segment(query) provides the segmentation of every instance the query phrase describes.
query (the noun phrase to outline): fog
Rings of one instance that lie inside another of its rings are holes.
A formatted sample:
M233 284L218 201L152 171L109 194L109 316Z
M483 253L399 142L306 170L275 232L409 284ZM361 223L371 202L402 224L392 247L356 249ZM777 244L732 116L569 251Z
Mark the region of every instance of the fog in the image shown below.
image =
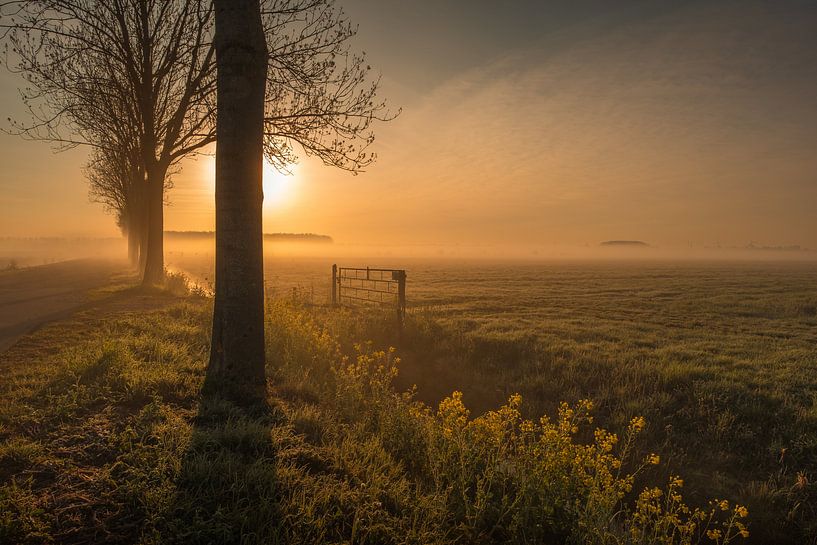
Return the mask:
M579 246L567 245L396 245L392 246L340 243L266 241L264 246L265 256L273 261L278 259L331 262L352 266L383 266L403 268L406 262L421 260L443 261L458 260L493 261L524 261L528 262L574 260L611 261L756 261L817 262L817 252L802 248L722 247L675 248L671 247L618 245L608 246L600 244ZM22 268L75 259L88 259L125 260L128 247L122 238L55 238L0 238L0 269ZM165 239L165 256L169 270L211 270L215 253L214 239L209 237L183 241L171 236Z
M11 269L35 266L75 259L85 259L90 258L112 260L124 260L127 255L127 245L125 240L121 238L62 238L56 237L40 238L36 237L28 238L8 238L0 238L0 269Z

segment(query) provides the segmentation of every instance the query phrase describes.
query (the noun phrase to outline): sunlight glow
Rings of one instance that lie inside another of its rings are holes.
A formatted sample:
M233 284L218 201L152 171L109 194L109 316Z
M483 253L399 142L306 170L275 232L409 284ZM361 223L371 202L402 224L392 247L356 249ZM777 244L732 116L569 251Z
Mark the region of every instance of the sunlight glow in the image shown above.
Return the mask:
M290 174L285 174L278 171L269 163L265 161L263 168L263 180L264 208L273 207L278 208L291 202L294 197L294 192L296 185L296 177L298 170L298 165L292 165L290 168ZM209 156L202 160L202 175L207 184L207 190L212 193L215 188L215 157Z
M291 201L294 195L295 178L297 171L297 165L290 166L290 174L285 174L278 171L269 163L265 161L264 165L263 176L264 207L278 207Z

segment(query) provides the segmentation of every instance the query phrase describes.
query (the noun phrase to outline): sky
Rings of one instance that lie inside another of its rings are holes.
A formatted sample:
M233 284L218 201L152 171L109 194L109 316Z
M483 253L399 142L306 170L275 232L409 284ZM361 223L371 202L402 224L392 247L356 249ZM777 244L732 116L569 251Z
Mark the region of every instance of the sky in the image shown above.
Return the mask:
M382 75L381 96L402 113L394 121L376 126L378 161L357 177L334 170L304 156L289 178L268 170L265 180L264 231L331 234L337 242L391 245L594 245L608 239L634 239L665 247L771 245L817 245L817 3L785 0L622 1L352 0L337 0L360 29L353 44ZM48 145L0 134L0 236L117 236L114 220L89 200L80 168L88 151L80 149L54 155ZM205 157L184 163L169 196L165 227L172 230L213 230L213 159ZM1 119L22 115L13 74L0 74Z

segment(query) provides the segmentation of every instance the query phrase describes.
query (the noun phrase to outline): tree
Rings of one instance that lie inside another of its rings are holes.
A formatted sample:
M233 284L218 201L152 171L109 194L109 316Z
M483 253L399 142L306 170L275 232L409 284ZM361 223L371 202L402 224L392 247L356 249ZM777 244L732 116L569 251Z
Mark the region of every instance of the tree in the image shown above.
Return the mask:
M212 4L206 0L22 0L2 3L14 61L11 67L27 80L30 87L21 94L31 116L31 123L14 125L17 132L25 137L55 142L60 148L89 145L111 152L110 142L138 150L144 173L147 246L144 275L144 284L157 284L163 279L163 204L168 172L182 159L215 141L214 105L215 73L212 33Z
M215 300L208 380L236 400L254 400L263 397L265 389L264 308L262 222L262 163L264 154L275 167L284 171L296 159L296 147L330 165L357 173L375 159L366 149L374 141L369 127L375 119L391 119L383 104L375 99L379 81L367 83L370 69L362 57L350 53L348 42L355 30L330 0L215 0L218 115L216 165L216 267Z
M137 268L145 257L146 237L144 190L144 174L139 157L122 151L108 148L99 148L94 151L84 170L88 181L91 200L102 204L108 212L116 215L118 225L128 240L128 254L130 263Z
M215 189L216 197L216 261L215 298L209 373L221 389L238 399L263 400L265 379L263 254L262 225L263 120L267 57L259 0L214 0L216 29L215 36L217 72L217 140Z

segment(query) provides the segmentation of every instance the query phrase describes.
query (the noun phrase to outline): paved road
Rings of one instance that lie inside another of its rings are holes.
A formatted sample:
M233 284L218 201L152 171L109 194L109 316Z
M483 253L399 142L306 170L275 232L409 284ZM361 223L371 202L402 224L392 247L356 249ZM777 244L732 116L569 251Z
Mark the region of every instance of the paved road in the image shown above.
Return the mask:
M89 305L88 291L109 284L113 275L126 271L124 262L97 260L75 260L13 271L0 271L0 353L6 350L21 336L38 328L46 323L69 315Z

